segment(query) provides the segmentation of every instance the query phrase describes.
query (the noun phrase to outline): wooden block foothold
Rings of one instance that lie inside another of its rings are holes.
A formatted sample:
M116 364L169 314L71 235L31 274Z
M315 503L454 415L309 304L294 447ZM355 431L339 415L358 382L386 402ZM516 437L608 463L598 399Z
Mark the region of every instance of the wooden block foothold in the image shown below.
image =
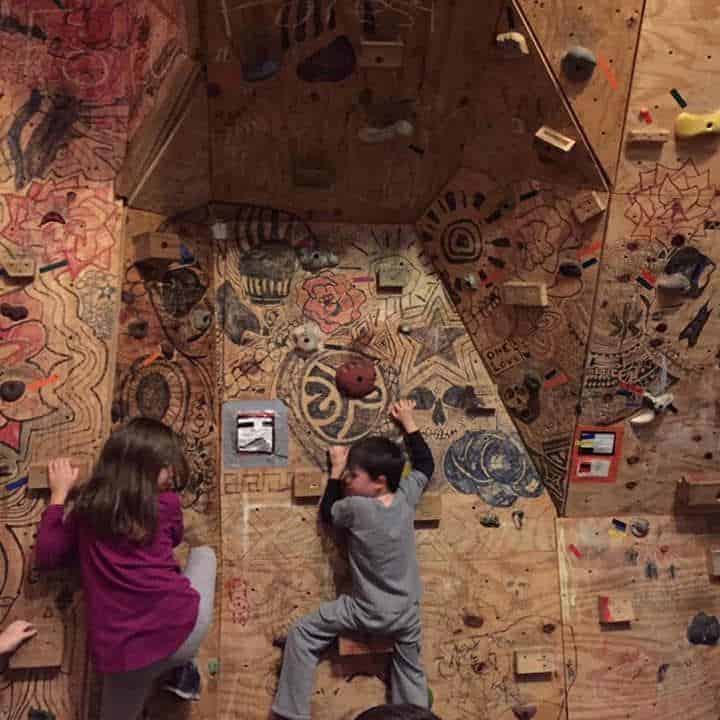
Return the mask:
M555 672L555 659L551 652L543 649L533 649L532 648L515 651L514 656L514 662L515 672L517 676L530 675L549 675Z
M514 31L508 31L510 32L501 33L496 36L496 43L508 57L520 57L530 55L526 38L520 32Z
M680 502L688 507L710 512L720 512L720 475L716 474L687 474L678 482L678 498Z
M409 282L409 270L407 265L404 260L399 260L392 263L386 262L382 263L378 270L376 275L377 289L382 292L401 292Z
M311 498L315 498L321 496L323 491L323 483L324 473L318 469L313 468L304 470L298 470L293 473L293 496L300 499Z
M8 277L22 279L30 279L34 278L36 270L36 263L34 258L26 256L20 256L13 258L8 258L0 260L0 265L5 271Z
M28 474L28 483L27 487L32 490L43 490L48 488L48 468L47 463L37 463L30 466ZM79 468L79 482L81 483L88 479L90 471L89 463L85 462L81 462L73 465Z
M604 624L629 623L636 620L632 599L606 595L598 597L598 603L599 623Z
M420 502L416 507L415 522L432 522L436 523L440 521L442 513L442 496L437 493L429 493L427 492L423 494Z
M710 570L710 575L714 577L720 577L720 547L712 547L708 550Z
M361 43L361 50L359 54L358 61L359 67L387 68L392 69L400 68L403 64L404 46L402 42L395 41L383 42L362 40Z
M394 653L394 639L390 637L376 636L358 633L338 637L338 651L340 656L348 656L390 653Z
M504 304L530 307L544 307L548 305L547 287L545 283L536 282L514 281L507 281L500 286L500 293L501 299Z
M574 215L579 223L585 223L590 219L605 212L606 208L606 204L604 199L599 193L592 191L578 197L574 202L572 207Z
M566 154L570 152L576 144L576 140L566 136L561 133L546 126L541 126L535 134L536 142L545 149Z
M64 632L61 617L48 618L24 617L37 628L37 635L24 643L9 657L8 666L11 670L21 670L43 668L56 668L62 665L64 646Z
M134 236L133 239L137 260L146 260L159 259L180 261L181 257L181 248L182 242L180 236L173 233L147 232Z
M628 132L628 143L650 143L663 144L669 140L670 135L670 131L665 129L635 129Z

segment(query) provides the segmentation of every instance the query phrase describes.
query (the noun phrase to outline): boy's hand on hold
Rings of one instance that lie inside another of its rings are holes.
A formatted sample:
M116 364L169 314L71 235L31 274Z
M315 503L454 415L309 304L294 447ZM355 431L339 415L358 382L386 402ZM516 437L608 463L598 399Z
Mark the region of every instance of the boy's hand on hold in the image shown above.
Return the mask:
M401 425L406 433L410 434L418 430L417 424L414 419L413 412L415 408L415 401L408 399L401 399L391 405L390 412L391 417Z
M336 445L329 448L330 469L331 477L339 480L346 468L349 449L347 446L340 446Z
M15 621L8 626L5 630L0 633L0 654L4 654L13 652L24 642L37 634L37 629L32 625L25 621Z
M51 491L51 504L64 504L68 494L77 481L79 474L79 468L72 466L69 458L57 458L50 461L48 465L48 484Z

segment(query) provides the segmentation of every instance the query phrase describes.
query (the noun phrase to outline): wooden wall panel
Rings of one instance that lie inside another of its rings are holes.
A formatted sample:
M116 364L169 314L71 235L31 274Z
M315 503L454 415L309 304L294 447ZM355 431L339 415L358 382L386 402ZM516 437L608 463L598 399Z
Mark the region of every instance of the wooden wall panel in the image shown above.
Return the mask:
M424 214L418 226L427 251L433 259L499 393L559 510L563 509L567 493L565 471L578 405L604 228L603 213L580 225L571 207L582 192L533 180L503 184L494 177L464 170L459 173ZM504 282L516 280L543 283L550 299L547 307L517 307L502 303L500 289ZM567 277L559 271L566 264L576 269L577 277ZM478 287L467 285L469 277Z
M223 399L281 398L288 405L291 436L289 467L324 467L326 446L334 442L346 444L371 432L393 433L386 414L390 401L404 395L420 400L419 424L435 454L436 472L431 488L443 495L443 514L438 527L417 529L418 550L426 589L424 658L439 713L446 719L495 716L524 701L535 701L543 718L555 717L563 704L562 678L558 675L538 686L516 681L512 671L512 649L531 642L551 649L562 666L553 527L554 512L473 347L411 227L307 224L284 213L250 206L212 205L210 214L226 224L228 239L216 241L218 291L235 318L222 335L221 378ZM283 469L225 470L222 477L223 576L221 648L224 669L220 689L220 716L230 716L241 701L247 702L247 718L265 718L275 689L282 651L272 645L294 620L347 587L348 573L341 547L318 524L316 505L293 502L291 473ZM350 718L384 697L387 657L341 661L333 649L319 667L313 711L318 718ZM262 268L252 272L274 277L276 293L262 298L249 294L250 259L274 226L280 235L290 227L290 245L316 247L322 259L329 249L337 254L337 267L293 270L288 251L265 242L269 254ZM339 396L331 376L340 361L364 354L375 358L378 392L361 402ZM303 358L293 350L291 330L310 319L318 324L326 346L318 355ZM379 294L375 284L376 272L400 259L407 263L409 282L401 294ZM459 394L469 384L492 415L470 418L459 404ZM463 467L484 456L486 465L478 485L465 484ZM486 528L479 521L494 511L502 527ZM512 512L524 511L523 530L513 527ZM491 689L499 682L508 688L501 698ZM549 623L555 628L547 635L542 628ZM397 330L407 323L406 335Z
M700 610L712 616L720 611L718 585L708 577L707 548L718 541L717 534L710 534L705 518L676 518L652 515L649 535L642 539L611 529L611 518L558 519L558 547L568 684L568 709L571 720L638 718L709 718L717 712L717 654L703 645L692 645L687 638L687 626ZM598 621L598 596L604 594L632 599L637 619L628 626L602 627ZM629 524L632 516L622 514L617 518ZM570 551L572 545L580 556Z
M184 562L188 546L211 545L220 556L219 500L217 476L218 416L215 389L215 310L212 298L213 276L213 257L206 224L194 223L192 217L163 222L162 216L130 210L127 229L128 238L122 294L113 417L116 422L140 415L155 418L168 424L181 434L190 467L190 480L182 495L186 529L184 546L178 556ZM192 258L151 262L151 266L139 266L132 237L155 229L178 233ZM217 678L210 674L209 661L218 659L219 622L215 620L201 648L198 663L203 679L203 693L200 703L192 703L192 718L217 718L216 701ZM148 718L165 718L178 703L166 693L160 693L148 703Z
M712 472L717 466L718 431L714 297L718 206L718 158L710 137L678 142L672 135L665 145L625 144L618 179L618 193L612 200L580 417L582 423L624 423L624 446L617 483L579 483L571 485L568 514L587 515L628 510L669 514L675 506L675 485L684 472ZM687 110L699 113L715 107L715 87L706 83L715 65L706 28L715 11L706 4L647 2L626 126L628 132L638 128L671 128L680 108L669 92L674 87L691 102ZM628 421L642 409L645 391L654 395L671 392L677 412L660 413L652 423L636 428ZM686 290L672 294L660 289L670 275L686 284ZM642 107L648 107L653 121L649 126L636 116Z
M632 80L635 56L645 1L619 3L608 0L589 3L579 3L574 0L547 0L541 3L530 0L520 0L520 5L581 125L610 182L614 183L622 139L626 106ZM563 69L563 59L568 51L575 46L587 47L596 57L598 63L590 80L572 80Z

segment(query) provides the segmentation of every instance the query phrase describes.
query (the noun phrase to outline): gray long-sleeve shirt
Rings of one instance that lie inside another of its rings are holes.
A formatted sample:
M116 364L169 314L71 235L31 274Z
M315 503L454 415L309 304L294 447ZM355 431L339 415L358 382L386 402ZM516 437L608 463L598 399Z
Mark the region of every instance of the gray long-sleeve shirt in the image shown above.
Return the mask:
M346 528L349 532L349 557L353 586L353 597L363 609L385 615L403 611L409 604L420 601L421 587L416 552L414 527L415 509L429 480L428 476L414 469L402 480L389 506L385 506L379 499L359 496L351 496L334 502L331 512L334 526Z

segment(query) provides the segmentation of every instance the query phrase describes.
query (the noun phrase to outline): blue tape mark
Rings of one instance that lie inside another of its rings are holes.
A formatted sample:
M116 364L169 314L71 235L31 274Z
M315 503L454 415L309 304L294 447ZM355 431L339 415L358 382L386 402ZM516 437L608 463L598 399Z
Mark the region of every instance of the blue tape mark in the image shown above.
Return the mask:
M28 476L24 476L12 482L11 482L6 485L6 489L9 491L13 491L27 484L28 482Z

